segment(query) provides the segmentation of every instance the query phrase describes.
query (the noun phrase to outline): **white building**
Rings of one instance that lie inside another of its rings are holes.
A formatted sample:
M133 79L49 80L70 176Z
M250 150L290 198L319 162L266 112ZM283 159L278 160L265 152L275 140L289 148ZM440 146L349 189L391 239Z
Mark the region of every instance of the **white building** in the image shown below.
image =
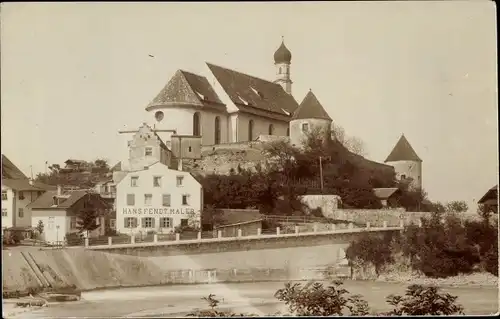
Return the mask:
M144 167L140 170L120 172L120 178L115 179L116 185L116 228L118 232L126 234L144 234L151 230L161 233L170 233L178 226L187 226L193 222L199 225L201 212L203 205L203 190L201 184L188 172L172 169L160 162Z
M31 226L31 218L30 211L25 207L43 194L47 190L52 188L47 185L32 181L17 168L6 156L2 154L2 234L6 230L12 230L27 231Z
M41 220L43 227L42 240L50 243L63 242L67 235L73 233L81 233L78 224L79 217L80 212L90 206L97 211L97 218L96 223L99 227L87 235L91 237L103 236L105 232L104 213L108 206L99 195L83 190L63 191L59 186L57 191L48 191L26 207L31 211L31 226L36 228ZM86 232L81 235L87 236Z

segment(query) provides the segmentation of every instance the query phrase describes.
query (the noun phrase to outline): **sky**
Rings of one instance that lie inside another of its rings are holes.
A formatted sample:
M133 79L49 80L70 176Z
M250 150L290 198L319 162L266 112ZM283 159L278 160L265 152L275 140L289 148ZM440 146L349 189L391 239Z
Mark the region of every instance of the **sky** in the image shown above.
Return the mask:
M105 157L113 166L126 146L117 131L126 127L138 127L147 116L145 108L179 68L197 74L205 70L204 62L209 62L273 81L275 74L273 55L283 37L292 54L291 72L294 98L300 103L311 88L335 122L349 134L363 140L368 159L383 162L401 135L405 135L423 161L423 185L432 201L466 200L471 206L498 180L497 67L495 2L479 1L361 2L133 3L1 3L1 151L27 174L45 171L45 163L62 163L69 158L89 160Z

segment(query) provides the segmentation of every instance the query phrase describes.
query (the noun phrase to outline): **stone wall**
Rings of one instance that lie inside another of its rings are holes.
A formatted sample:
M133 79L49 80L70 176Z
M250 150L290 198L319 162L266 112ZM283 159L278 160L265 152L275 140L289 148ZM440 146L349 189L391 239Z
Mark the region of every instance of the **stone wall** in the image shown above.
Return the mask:
M232 238L222 238L202 240L185 240L173 242L163 242L134 244L99 246L89 246L90 249L112 253L145 257L171 256L184 255L193 255L211 253L234 252L243 252L263 250L275 250L298 247L308 247L313 251L313 247L333 244L342 246L348 246L351 241L360 236L360 234L366 232L366 229L359 228L357 229L350 229L333 232L301 234L290 234L277 236L273 235ZM382 231L371 229L371 233L381 235L387 232L400 232L399 227Z
M323 211L324 217L341 220L345 220L356 223L365 223L369 222L373 227L379 227L383 226L383 222L386 221L389 227L395 226L393 227L399 226L401 221L403 221L405 226L413 223L417 225L422 217L429 217L431 213L423 212L407 212L403 209L365 209L367 210L359 209L337 209L339 210L327 211Z

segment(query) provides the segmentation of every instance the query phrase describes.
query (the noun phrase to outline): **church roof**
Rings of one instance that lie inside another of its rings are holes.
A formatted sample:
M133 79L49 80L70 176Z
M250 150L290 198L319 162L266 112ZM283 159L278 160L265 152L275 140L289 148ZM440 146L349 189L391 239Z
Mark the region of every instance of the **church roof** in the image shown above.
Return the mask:
M272 117L282 120L288 121L292 113L298 108L298 104L292 96L284 91L281 85L236 71L221 67L213 64L207 63L209 68L219 83L236 107L241 111L261 116Z
M275 63L288 63L288 65L291 61L292 56L290 51L286 47L284 43L284 41L283 40L280 46L274 54L274 59Z
M404 161L414 161L423 162L416 153L406 138L403 134L385 161L385 162Z
M146 110L156 106L171 105L189 105L201 107L213 107L221 110L225 110L225 106L216 93L208 81L205 77L181 70L178 70L156 97L150 102L146 108Z
M303 100L300 105L294 113L292 118L293 120L298 119L319 119L332 120L331 118L325 110L312 91L310 90L307 94Z
M28 179L28 177L16 166L3 154L2 155L2 179Z

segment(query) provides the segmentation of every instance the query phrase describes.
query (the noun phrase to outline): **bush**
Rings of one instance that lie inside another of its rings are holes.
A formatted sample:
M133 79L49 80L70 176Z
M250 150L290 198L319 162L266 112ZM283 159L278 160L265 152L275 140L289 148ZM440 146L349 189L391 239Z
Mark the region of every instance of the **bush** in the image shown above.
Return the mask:
M387 302L395 308L384 315L407 316L441 315L463 314L463 306L455 304L458 297L445 293L440 294L437 287L423 287L419 285L410 285L407 289L404 297L397 295L391 295L386 298Z
M286 283L285 287L276 291L275 297L287 305L291 316L341 316L345 315L358 316L364 316L369 315L369 304L359 295L350 295L348 291L340 287L342 283L337 281L328 287L324 287L323 284L311 282L305 285ZM463 307L456 303L457 297L446 293L440 293L437 287L425 287L418 285L412 285L407 288L405 296L389 295L385 300L395 308L389 312L379 314L384 316L424 315L444 315L463 314ZM255 316L250 314L237 314L230 311L221 311L217 309L219 302L211 293L208 297L203 297L209 304L210 309L191 312L186 316L207 317L216 317Z
M306 284L303 288L300 283L290 284L292 283L286 283L284 288L278 290L274 295L278 300L283 301L288 305L290 313L299 316L332 316L336 315L341 316L348 310L351 315L367 315L369 310L367 302L362 299L360 295L354 295L350 296L347 290L341 288L342 283L338 281L325 288L322 283L312 283Z
M379 275L383 266L394 261L393 255L391 249L392 238L384 236L383 238L367 234L363 234L360 238L352 242L346 250L346 257L352 264L355 260L359 260L365 264L372 264L375 268L376 275Z

